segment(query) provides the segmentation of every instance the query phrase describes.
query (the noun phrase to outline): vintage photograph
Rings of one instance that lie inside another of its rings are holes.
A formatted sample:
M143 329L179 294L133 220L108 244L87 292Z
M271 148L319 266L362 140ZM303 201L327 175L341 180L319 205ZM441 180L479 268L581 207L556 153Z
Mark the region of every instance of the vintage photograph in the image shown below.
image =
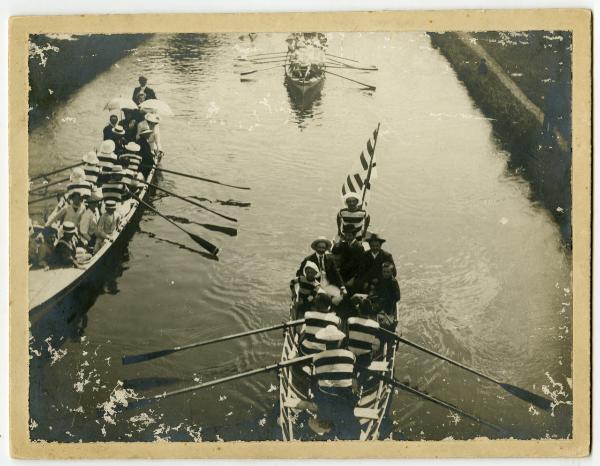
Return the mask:
M283 32L81 33L28 33L27 213L29 225L27 286L29 326L27 408L28 439L34 444L149 443L306 442L361 440L445 444L453 440L572 440L574 435L574 276L573 105L574 31L543 29L464 31L349 31L291 28Z

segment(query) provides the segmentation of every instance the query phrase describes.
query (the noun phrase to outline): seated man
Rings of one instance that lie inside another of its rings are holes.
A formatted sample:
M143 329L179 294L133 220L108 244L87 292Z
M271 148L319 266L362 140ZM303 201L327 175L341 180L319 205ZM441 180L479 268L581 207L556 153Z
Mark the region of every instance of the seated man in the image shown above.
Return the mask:
M63 235L56 245L51 262L53 267L61 268L66 267L73 267L81 268L83 263L84 258L78 255L80 244L77 235L77 228L73 222L65 221L63 224Z
M125 192L125 186L122 180L123 171L122 166L116 163L112 168L110 173L110 177L107 182L104 183L102 189L103 197L104 201L110 200L114 201L119 205L123 201L123 197Z
M343 232L342 240L334 245L332 249L332 254L337 258L340 274L347 288L351 290L354 285L355 278L359 271L361 259L364 253L364 248L360 242L356 240L355 229L352 225L348 224L343 226Z
M331 241L324 237L320 237L311 242L311 247L315 252L307 257L301 262L300 267L296 273L297 277L302 274L305 264L309 261L317 265L320 276L320 282L323 289L332 299L333 304L337 306L342 301L343 297L347 294L345 286L332 254L328 253L332 245Z
M303 275L296 277L290 281L290 288L292 292L292 299L296 304L296 318L302 318L306 310L310 308L314 299L320 291L320 283L317 278L319 275L319 271L317 265L309 261L304 264Z
M397 279L393 276L394 266L391 262L384 262L382 265L382 277L373 279L369 285L369 298L373 305L374 310L377 314L377 319L380 325L384 328L394 330L397 324L396 307L401 298L400 289Z
M117 229L120 223L120 216L116 212L117 203L113 200L105 200L105 212L103 213L98 221L96 228L96 240L94 250L95 255L107 241L112 241L112 235Z
M43 268L44 270L48 270L49 266L48 262L52 255L52 248L51 243L47 242L43 232L38 228L36 229L33 225L31 219L29 221L29 246L28 250L29 266L31 268Z
M89 251L93 251L96 230L99 217L98 206L99 202L101 199L95 191L86 203L86 209L80 220L79 227L79 235L80 239L84 245Z
M108 139L103 141L101 145L100 150L97 156L99 162L100 172L97 179L97 184L100 188L110 177L113 165L117 162L117 156L114 152L116 146L113 140Z
M382 264L387 261L393 265L393 276L396 277L396 271L392 255L388 252L382 249L382 245L386 240L374 233L372 233L367 240L370 248L369 250L364 252L360 261L359 272L355 281L355 291L361 293L368 293L370 282L375 278L380 279L382 276Z
M348 318L348 349L357 357L357 361L362 365L369 365L373 352L379 348L379 324L375 319L372 304L367 296L366 298L360 300L358 307L359 312L358 316ZM362 295L355 295L352 299L355 303L355 298Z
M356 193L350 192L344 195L344 198L346 206L339 211L336 218L339 238L343 236L343 229L344 225L351 225L354 229L356 238L358 241L362 241L370 224L370 217L366 210L361 206L361 197Z
M82 202L82 198L80 192L74 190L69 197L70 203L55 211L55 213L50 216L45 224L45 227L50 227L56 222L63 224L66 222L71 222L75 225L79 224L82 215L85 210L85 206Z
M305 322L301 330L300 345L300 352L305 355L326 350L325 342L317 339L316 334L321 330L329 325L335 325L337 328L340 324L340 319L335 313L330 311L331 299L326 293L318 293L314 301L314 306L304 314Z

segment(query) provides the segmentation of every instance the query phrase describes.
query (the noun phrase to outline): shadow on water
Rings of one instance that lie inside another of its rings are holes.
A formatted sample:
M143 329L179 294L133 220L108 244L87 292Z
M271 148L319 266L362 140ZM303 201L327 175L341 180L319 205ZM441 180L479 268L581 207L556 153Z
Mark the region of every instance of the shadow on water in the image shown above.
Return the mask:
M312 89L308 90L303 93L290 84L286 78L284 84L286 88L291 109L295 117L295 121L301 129L305 128L310 120L320 113L322 93L322 84Z

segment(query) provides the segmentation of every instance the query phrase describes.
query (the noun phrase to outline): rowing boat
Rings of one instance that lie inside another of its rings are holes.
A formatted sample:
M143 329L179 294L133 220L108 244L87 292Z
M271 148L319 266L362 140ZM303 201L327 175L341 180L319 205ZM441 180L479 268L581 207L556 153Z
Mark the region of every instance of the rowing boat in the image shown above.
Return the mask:
M300 77L294 75L292 71L293 64L289 59L284 68L285 74L285 81L288 85L288 89L293 93L304 100L309 100L317 96L321 91L324 85L326 75L324 69L325 69L325 65L319 68L319 72L307 79Z
M321 440L309 427L309 421L313 414L309 411L313 397L311 380L314 375L312 364L304 366L291 365L282 367L279 373L279 419L283 440L289 441L296 440ZM378 378L371 376L366 379L359 388L359 398L353 413L360 425L360 431L359 438L344 440L375 440L379 439L382 424L387 414L389 403L393 390L392 386ZM375 354L369 368L392 379L394 375L394 367L397 342L385 339L381 341L381 347ZM296 327L289 327L285 330L281 361L282 363L301 356L300 349L300 333ZM292 319L295 312L291 311ZM395 312L398 313L398 305Z
M76 289L94 276L94 272L117 250L117 246L125 243L129 240L142 213L143 208L137 200L130 198L122 203L120 210L122 221L112 236L111 241L105 241L104 245L94 254L90 260L79 268L73 267L66 267L47 270L39 269L29 270L28 276L30 320L36 320L47 310L55 306L68 296ZM138 195L140 199L144 200L148 198L151 192L149 185L144 185ZM147 182L152 182L156 170L152 168L147 177ZM160 161L161 155L155 155L154 159L156 166Z

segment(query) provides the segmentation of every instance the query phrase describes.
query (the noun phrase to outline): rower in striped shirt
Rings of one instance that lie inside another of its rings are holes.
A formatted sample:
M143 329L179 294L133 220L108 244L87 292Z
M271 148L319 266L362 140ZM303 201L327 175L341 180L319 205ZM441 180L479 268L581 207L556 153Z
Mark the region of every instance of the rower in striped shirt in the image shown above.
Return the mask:
M308 261L304 264L303 274L294 278L290 281L290 286L292 293L292 299L296 304L296 312L297 318L301 318L307 309L311 307L313 301L317 295L321 288L320 282L317 278L319 275L319 268L314 262Z
M111 140L106 140L102 142L98 156L99 164L101 171L98 177L98 184L103 185L111 176L111 171L113 166L117 161L117 156L114 152L115 148L115 143Z
M91 151L83 155L83 162L86 162L83 166L84 173L87 181L91 183L93 190L97 185L98 177L100 173L101 169L99 165L99 159L94 151Z
M325 293L318 293L314 301L314 307L307 311L304 315L305 322L301 330L300 345L300 352L305 355L317 353L326 349L325 341L320 340L315 336L318 332L329 325L339 326L341 321L335 312L330 312L331 302L331 298Z
M122 179L122 166L116 164L112 167L109 180L102 185L103 198L105 203L110 200L115 201L118 207L122 201L125 188Z
M346 207L343 208L338 212L337 217L338 236L342 238L345 225L353 225L357 241L363 240L370 223L370 217L366 210L360 204L361 200L358 194L353 192L349 192L344 197Z

